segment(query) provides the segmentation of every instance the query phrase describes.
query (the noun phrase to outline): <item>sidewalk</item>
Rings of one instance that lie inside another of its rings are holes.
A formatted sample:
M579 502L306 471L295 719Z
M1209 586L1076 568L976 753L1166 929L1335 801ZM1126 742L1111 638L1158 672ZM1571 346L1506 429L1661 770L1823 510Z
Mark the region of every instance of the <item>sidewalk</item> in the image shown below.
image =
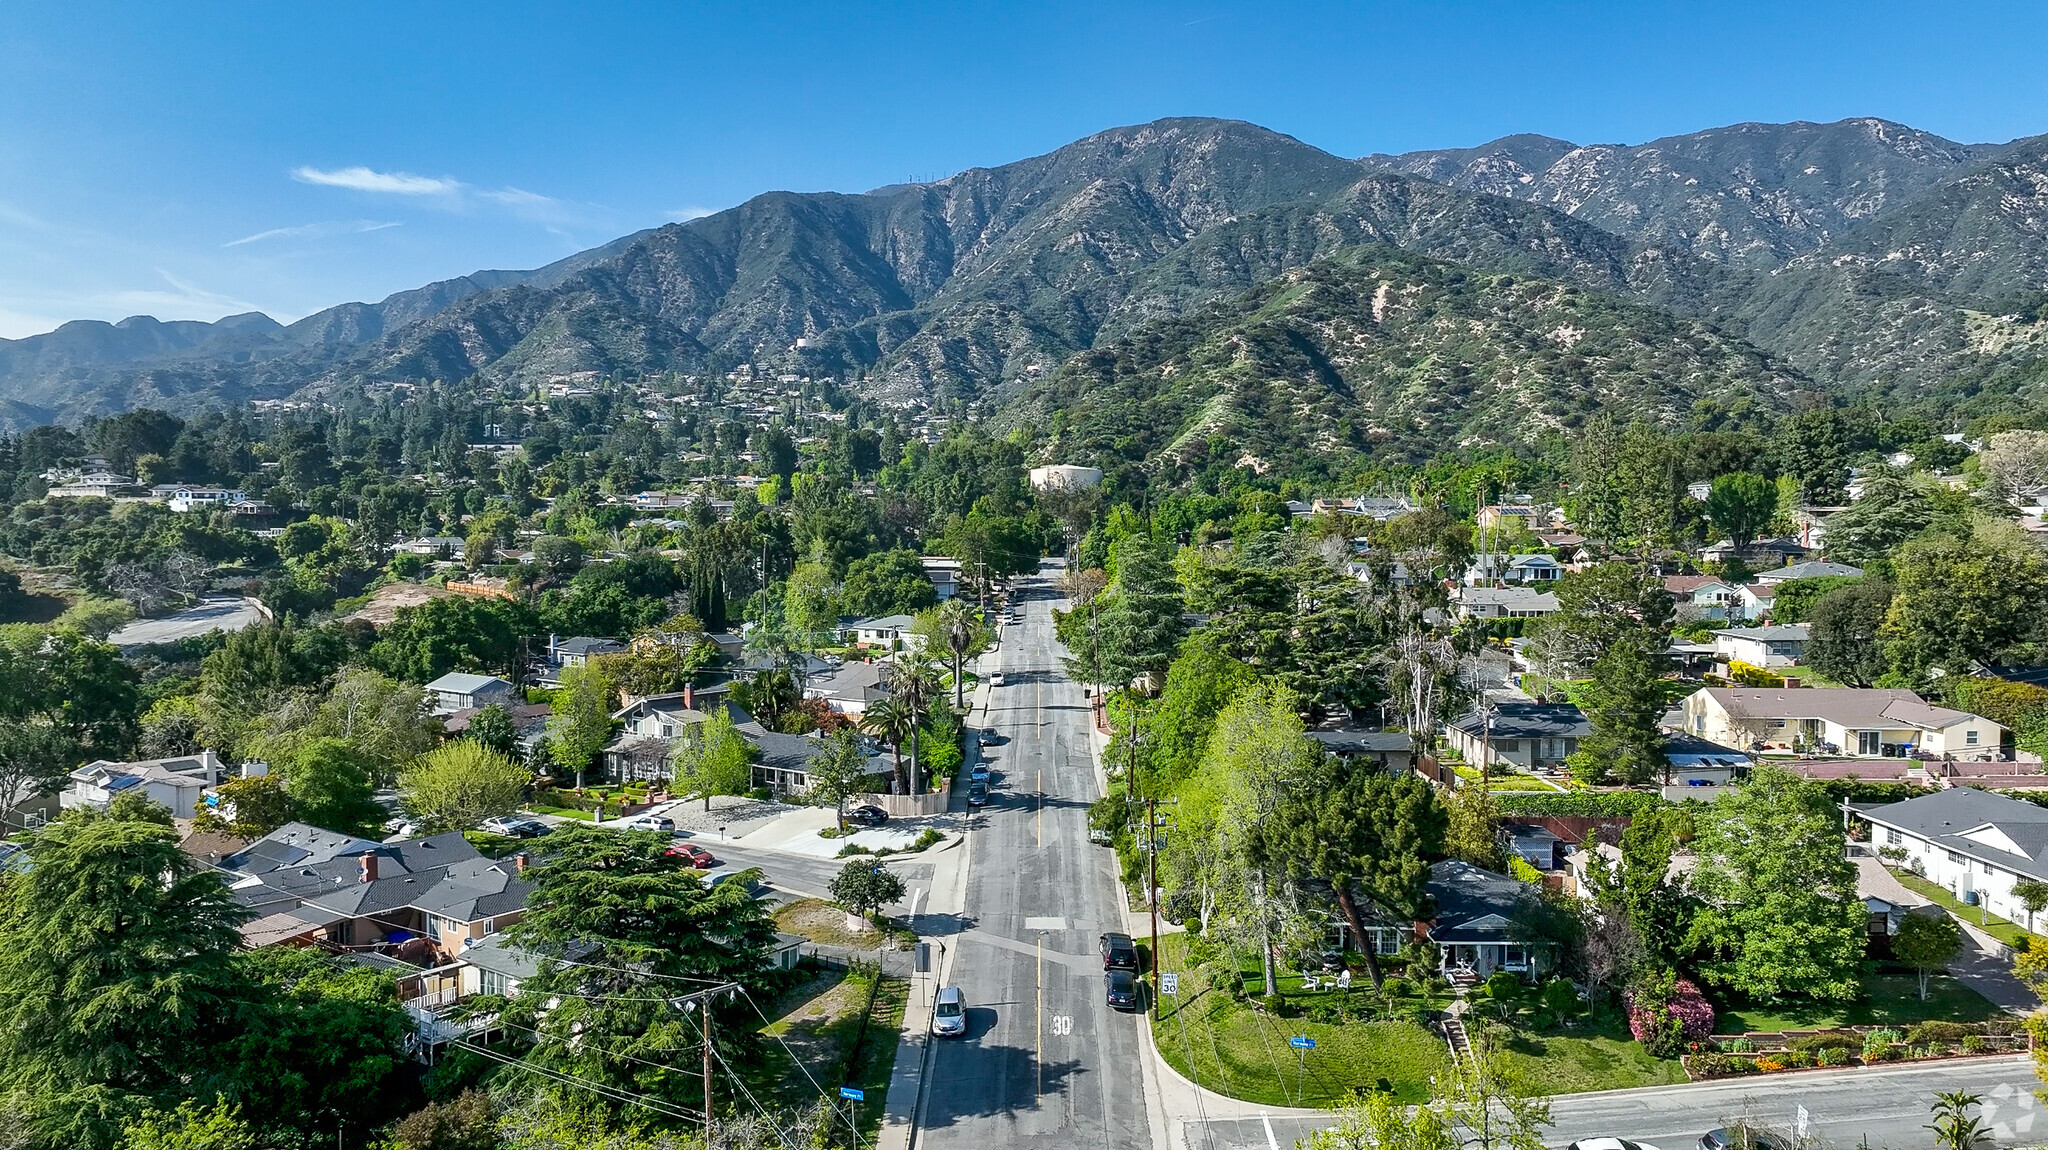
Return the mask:
M1959 917L1955 920L1963 927L1966 946L1948 968L1950 973L1960 982L2006 1012L2017 1014L2029 1013L2043 1005L2038 997L2010 971L2009 948L1976 926ZM1878 897L1902 907L1932 906L1930 900L1904 886L1885 866L1859 844L1855 851L1859 895Z

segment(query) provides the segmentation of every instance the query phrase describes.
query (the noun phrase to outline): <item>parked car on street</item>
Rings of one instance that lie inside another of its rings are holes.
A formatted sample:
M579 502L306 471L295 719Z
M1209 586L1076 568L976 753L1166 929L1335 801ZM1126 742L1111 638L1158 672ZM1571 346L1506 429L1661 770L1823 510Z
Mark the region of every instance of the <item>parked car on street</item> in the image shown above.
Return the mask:
M1129 1011L1139 1009L1140 1003L1139 985L1135 973L1122 969L1113 969L1106 972L1106 1001L1108 1006L1119 1011Z
M967 1014L962 990L957 985L940 989L935 1003L932 1025L934 1035L942 1037L957 1037L966 1035Z
M886 812L882 808L872 805L863 805L851 809L846 816L848 821L865 825L880 825L886 822L888 817Z
M997 671L989 673L988 680L992 687L1001 687L1004 683L1004 677L1002 672Z
M985 781L975 781L970 784L967 795L967 801L969 805L979 807L987 805L989 800L989 790Z
M497 816L484 820L478 828L489 833L519 838L527 838L543 836L549 832L549 827L544 823L536 819L519 816Z
M626 825L628 830L645 831L672 832L676 829L674 820L666 816L652 815L641 815L629 821Z
M1698 1142L1698 1150L1792 1150L1787 1141L1774 1134L1752 1127L1740 1126L1714 1129L1701 1136Z
M1100 935L1099 941L1104 968L1137 971L1140 963L1139 954L1132 936L1121 932L1110 932Z
M1642 1142L1610 1137L1599 1137L1579 1140L1569 1144L1566 1150L1659 1150L1655 1146Z
M970 773L970 782L986 783L990 778L991 773L988 765L984 762L975 764Z
M696 845L678 842L668 847L665 853L667 857L683 860L696 869L711 869L718 865L717 861L708 851Z

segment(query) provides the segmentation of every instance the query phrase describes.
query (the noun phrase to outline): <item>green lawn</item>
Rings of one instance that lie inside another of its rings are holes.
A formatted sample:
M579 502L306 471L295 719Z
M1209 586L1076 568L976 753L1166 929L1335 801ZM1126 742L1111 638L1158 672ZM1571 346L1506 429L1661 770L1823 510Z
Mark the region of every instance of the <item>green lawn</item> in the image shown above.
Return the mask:
M1404 1103L1426 1100L1430 1076L1448 1068L1448 1049L1438 1033L1410 1021L1389 1021L1319 1024L1300 1016L1279 1020L1216 991L1194 993L1165 1000L1153 1034L1163 1056L1181 1074L1225 1095L1261 1104L1327 1106L1341 1101L1349 1092L1385 1084ZM1536 1034L1517 1029L1505 1052L1532 1093L1546 1094L1659 1085L1687 1081L1679 1063L1651 1058L1628 1036L1625 1020L1617 1014L1571 1032ZM1298 974L1280 979L1283 996L1302 1005L1333 1002L1336 995L1303 995ZM1180 970L1185 956L1185 936L1162 938L1163 970ZM1301 1035L1317 1042L1303 1060L1287 1041ZM1368 984L1361 978L1349 993L1355 1003L1367 1002ZM1258 971L1254 960L1243 973L1255 983Z
M1918 998L1917 977L1909 973L1877 973L1864 976L1865 998L1848 1004L1794 1002L1746 1005L1721 1010L1715 1026L1716 1033L1726 1034L1824 1028L1853 1025L1903 1026L1926 1020L1978 1021L2002 1016L1993 1004L1947 975L1938 973L1931 981L1929 998L1923 1002Z
M1979 927L2008 945L2018 949L2029 933L2022 927L1996 915L1990 915L1980 907L1966 906L1944 887L1907 870L1893 869L1892 873L1904 886L1943 907L1959 918Z
M1502 1049L1528 1093L1543 1095L1683 1083L1689 1079L1678 1061L1652 1058L1630 1035L1624 1014L1614 1012L1603 1015L1596 1023L1581 1022L1582 1033L1534 1034L1517 1031Z

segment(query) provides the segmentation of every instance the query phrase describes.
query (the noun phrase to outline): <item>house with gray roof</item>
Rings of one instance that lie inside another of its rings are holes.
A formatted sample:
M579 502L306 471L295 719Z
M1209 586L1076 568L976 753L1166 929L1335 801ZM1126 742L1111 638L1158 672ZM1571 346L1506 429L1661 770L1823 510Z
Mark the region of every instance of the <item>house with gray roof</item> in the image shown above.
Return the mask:
M1903 865L1968 902L1973 894L1978 905L2031 931L2048 925L2048 914L2032 915L2013 894L2019 881L2048 882L2048 808L1970 787L1951 787L1915 799L1859 810L1859 814L1872 828L1872 844L1883 853L1903 856Z
M1492 707L1490 723L1487 712L1476 710L1446 724L1444 735L1464 760L1475 765L1485 762L1523 771L1562 769L1565 758L1577 751L1579 742L1593 731L1581 708L1569 703L1535 703L1503 702Z
M1799 663L1810 635L1808 624L1800 624L1727 628L1714 632L1713 641L1716 652L1724 661L1733 662L1737 661L1761 668L1791 667Z
M61 809L87 808L104 811L123 793L136 792L168 808L174 817L190 819L196 815L207 790L223 781L224 766L212 750L203 750L195 755L128 762L96 760L70 772L58 799Z
M1318 729L1307 732L1326 752L1348 761L1364 761L1373 763L1390 773L1405 774L1411 769L1413 753L1413 738L1405 731L1341 729Z
M1431 865L1426 883L1430 917L1420 922L1402 922L1383 912L1373 912L1364 924L1377 955L1397 954L1406 942L1419 935L1438 944L1441 955L1441 972L1448 976L1485 978L1499 969L1533 977L1550 968L1555 962L1554 948L1548 943L1532 940L1525 925L1539 906L1540 890L1527 882L1451 858ZM1332 945L1349 947L1349 928L1339 920L1331 924Z
M494 703L510 705L519 700L517 689L510 683L498 677L450 671L424 686L433 699L432 714L444 716L460 711L484 707Z
M1767 586L1804 578L1837 577L1858 578L1864 574L1863 569L1845 564L1822 561L1806 561L1764 571L1756 574L1756 581Z
M1467 587L1460 591L1458 599L1459 617L1484 619L1505 618L1538 618L1557 613L1560 606L1555 594L1521 586L1499 588L1483 587Z
M1930 757L1980 761L2000 758L2006 728L1984 717L1922 701L1912 690L1892 689L1730 687L1701 689L1682 701L1682 723L1688 732L1727 746L1747 749L1818 750L1828 754L1876 758Z
M416 965L429 966L452 959L477 940L491 936L521 916L532 888L523 876L525 855L499 861L484 857L458 831L383 844L294 821L219 861L234 898L255 915L240 928L245 945L319 945L331 950L388 953Z

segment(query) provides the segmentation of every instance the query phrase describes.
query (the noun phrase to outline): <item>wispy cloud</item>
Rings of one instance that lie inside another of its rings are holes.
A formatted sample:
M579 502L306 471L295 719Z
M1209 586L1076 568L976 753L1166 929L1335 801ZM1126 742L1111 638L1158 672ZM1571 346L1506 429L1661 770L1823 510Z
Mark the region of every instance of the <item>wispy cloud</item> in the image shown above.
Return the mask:
M43 221L29 213L4 202L0 202L0 224L26 229L42 229L48 226Z
M353 221L326 221L271 229L226 242L222 247L229 248L276 239L293 238L323 238L337 235L366 233L402 226L400 221L357 220Z
M354 166L335 169L322 169L302 165L291 172L293 178L305 183L367 192L413 196L447 195L461 191L466 186L457 180L419 176L401 172L380 172L365 166Z
M716 209L693 205L670 209L666 214L673 222L685 222L715 214Z
M218 316L228 314L263 310L260 305L208 289L159 267L156 272L172 290L144 288L115 291L100 297L106 304L132 314L150 314L184 317Z

